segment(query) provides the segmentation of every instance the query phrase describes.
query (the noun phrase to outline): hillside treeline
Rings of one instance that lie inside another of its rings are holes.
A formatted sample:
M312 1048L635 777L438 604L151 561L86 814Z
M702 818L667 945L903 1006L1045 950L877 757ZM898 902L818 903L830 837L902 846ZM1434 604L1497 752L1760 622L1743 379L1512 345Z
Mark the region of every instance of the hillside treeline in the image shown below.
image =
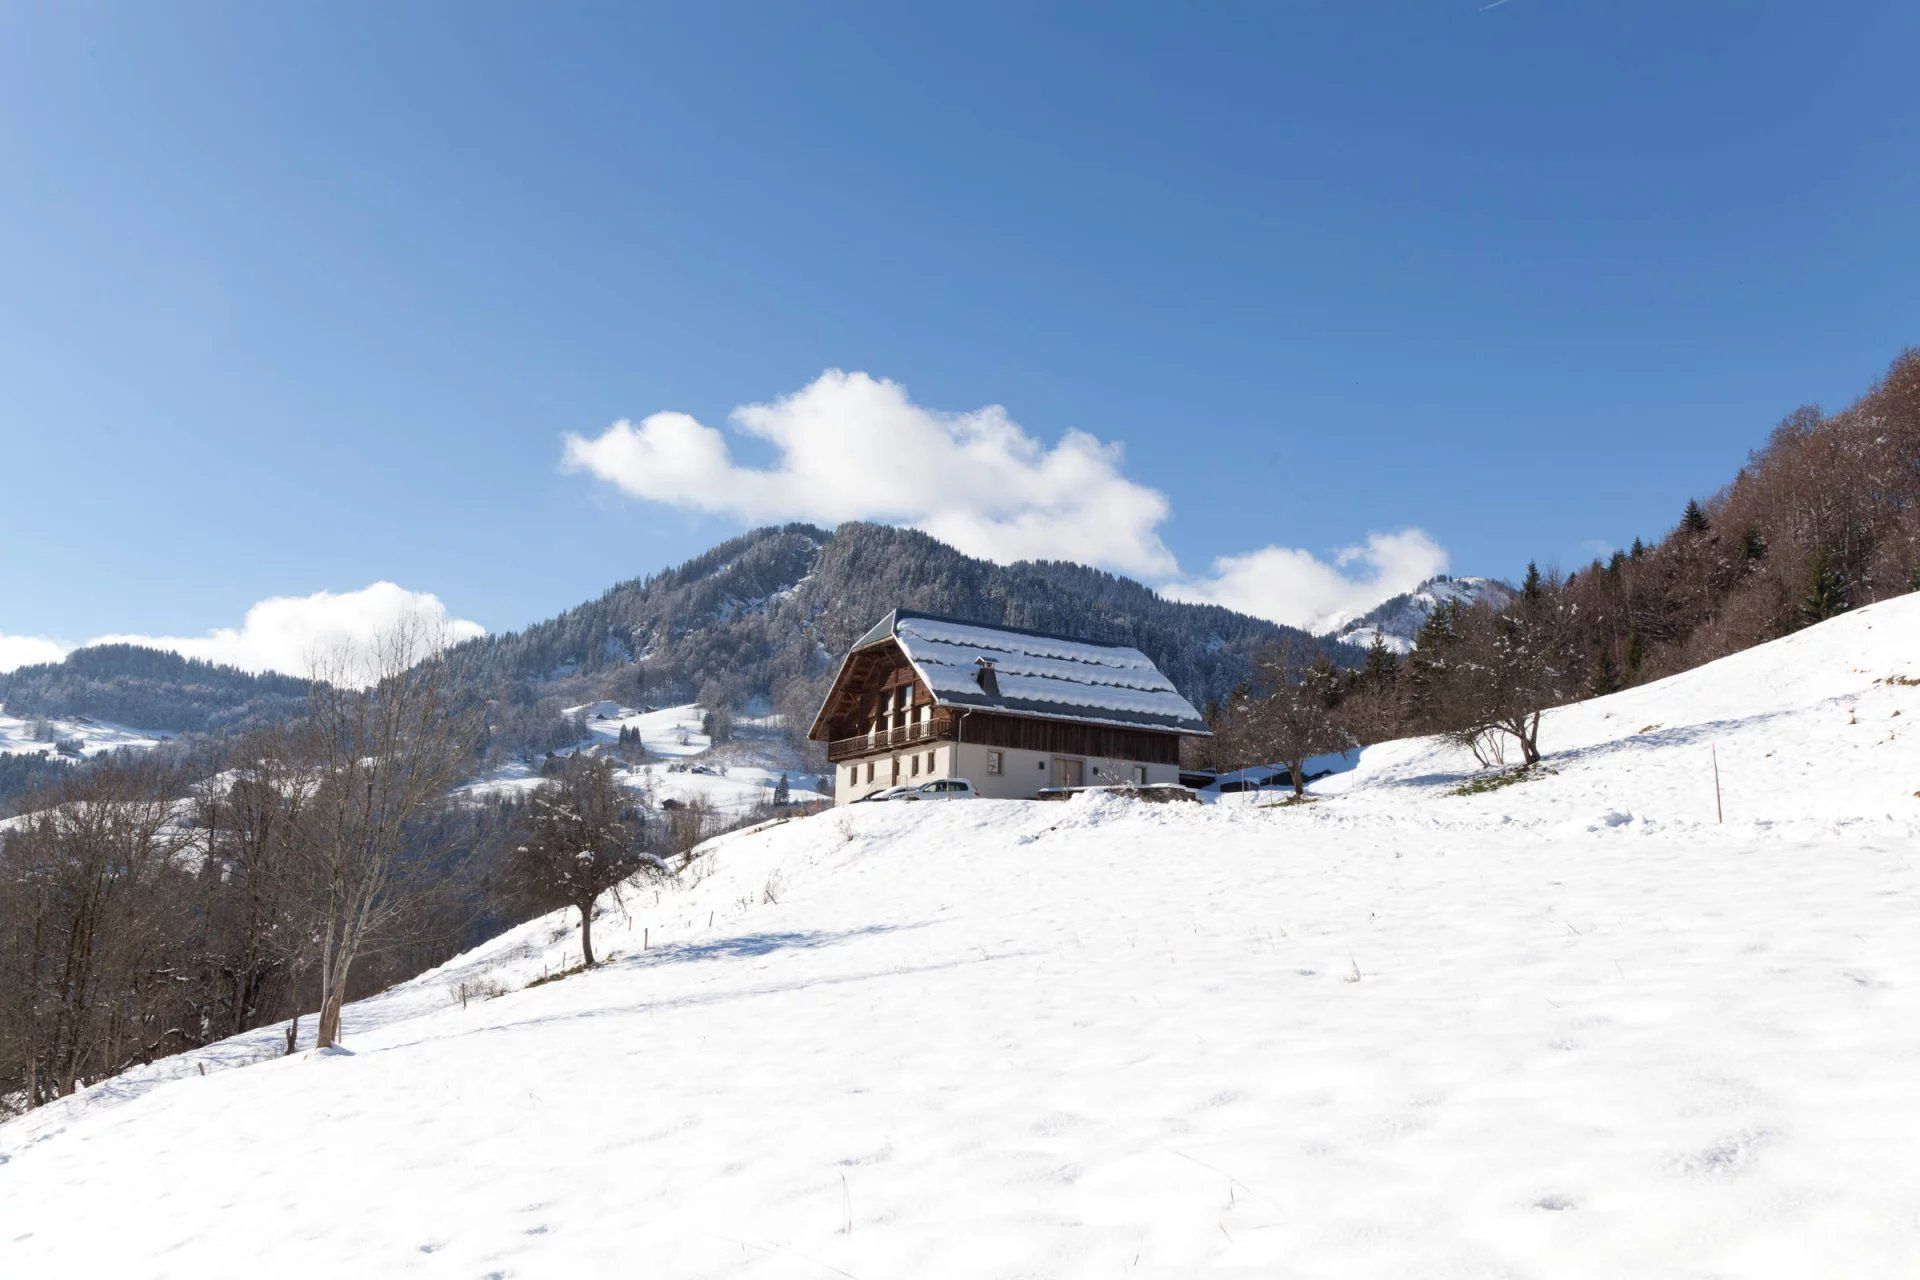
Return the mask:
M691 849L727 824L699 804L654 807L645 791L615 786L612 760L583 755L540 759L541 782L525 791L477 795L462 787L498 736L486 713L453 678L449 664L404 628L375 643L380 678L363 690L336 679L345 663L308 684L299 716L270 730L63 768L0 828L0 1117L54 1100L123 1070L252 1029L294 1020L277 1052L291 1052L303 1013L322 1047L338 1039L344 1005L421 972L536 913L582 902L583 882L597 895L624 874ZM591 828L567 819L584 808L582 796L594 799Z
M229 733L261 728L298 714L305 696L305 680L273 673L252 673L162 650L127 644L110 644L76 650L60 662L22 667L0 676L0 700L12 716L89 717L141 729L188 733Z
M1832 416L1807 407L1788 415L1724 490L1687 504L1674 528L1652 545L1641 541L1563 577L1531 566L1519 596L1505 607L1443 605L1429 617L1405 660L1376 644L1360 667L1342 672L1324 659L1280 648L1264 654L1252 679L1209 711L1218 737L1199 749L1203 761L1226 767L1305 758L1349 746L1416 734L1452 734L1485 763L1536 763L1541 710L1675 674L1870 603L1920 589L1920 351L1907 351L1859 401Z
M419 635L402 629L378 645L380 679L363 691L324 678L308 683L297 720L230 741L184 786L176 759L164 754L71 767L20 816L0 827L0 1110L33 1107L126 1068L317 1008L320 1044L331 1042L343 1003L444 959L497 925L485 885L513 823L493 807L463 802L453 788L471 768L479 724L459 706L442 661L422 651Z

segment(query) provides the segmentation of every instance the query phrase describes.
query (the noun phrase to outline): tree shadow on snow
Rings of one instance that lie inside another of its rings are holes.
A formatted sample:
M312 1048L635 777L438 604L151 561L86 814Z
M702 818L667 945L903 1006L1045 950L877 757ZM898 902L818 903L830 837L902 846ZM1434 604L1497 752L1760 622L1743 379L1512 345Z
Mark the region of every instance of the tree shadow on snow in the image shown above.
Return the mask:
M770 931L738 935L701 942L672 942L635 953L623 953L601 966L610 969L645 968L715 959L754 958L782 951L812 950L865 938L925 927L925 922L905 924L879 924L844 930Z
M1722 741L1737 731L1751 729L1794 714L1791 709L1655 729L1640 733L1628 732L1619 737L1581 747L1542 751L1542 763L1556 768L1593 761L1603 761L1608 757L1651 749L1704 745L1714 741ZM1482 775L1487 771L1479 766L1457 770L1441 770L1410 776L1381 779L1369 785L1380 790L1418 789L1459 785ZM1542 731L1543 746L1550 747L1550 722ZM1516 767L1518 760L1511 760L1495 769Z
M1025 950L991 953L983 951L978 956L862 972L820 976L721 991L709 991L630 1003L623 1003L507 1021L381 1046L371 1052L380 1053L402 1050L422 1044L516 1032L546 1026L603 1019L610 1016L644 1014L788 995L798 992L922 975L1034 954Z

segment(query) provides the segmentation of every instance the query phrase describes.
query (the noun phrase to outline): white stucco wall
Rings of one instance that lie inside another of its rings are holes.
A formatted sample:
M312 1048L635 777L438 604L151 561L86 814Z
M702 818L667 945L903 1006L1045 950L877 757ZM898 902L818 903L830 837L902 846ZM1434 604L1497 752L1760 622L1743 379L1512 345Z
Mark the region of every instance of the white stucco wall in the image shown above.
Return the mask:
M834 766L835 804L849 803L872 793L898 785L912 784L953 776L955 743L936 742L851 761L843 761ZM867 782L867 764L873 764L873 782ZM896 783L893 771L895 761L899 762L899 776ZM917 774L912 770L916 757L920 766ZM854 780L849 781L849 770L855 770Z
M941 742L921 746L917 752L904 750L836 765L835 803L848 803L895 785L891 764L896 757L902 762L899 783L908 784L955 776L969 780L983 797L1026 800L1053 783L1053 753L966 743ZM1082 761L1083 785L1108 785L1136 780L1135 768L1143 769L1147 784L1178 783L1178 766L1101 757L1063 756ZM989 773L989 753L998 751L1002 759L999 773ZM916 753L921 759L921 772L916 776L908 763ZM868 758L874 762L874 781L865 780ZM849 782L849 769L858 770L854 780ZM926 762L929 752L934 757L931 769Z

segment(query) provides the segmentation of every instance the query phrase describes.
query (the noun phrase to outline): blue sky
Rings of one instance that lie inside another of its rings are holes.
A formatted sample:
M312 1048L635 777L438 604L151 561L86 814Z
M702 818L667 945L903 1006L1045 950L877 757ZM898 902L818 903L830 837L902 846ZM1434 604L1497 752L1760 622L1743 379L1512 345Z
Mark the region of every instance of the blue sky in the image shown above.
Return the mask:
M264 599L398 583L496 631L532 622L756 522L915 489L887 448L851 449L852 492L805 492L807 424L839 412L817 379L832 368L870 376L880 428L926 432L923 466L958 475L940 434L996 432L998 458L956 497L914 494L866 514L967 532L977 550L1012 555L1024 528L1062 557L1109 562L1182 592L1284 613L1344 604L1441 555L1454 571L1516 574L1530 557L1567 565L1670 525L1687 497L1712 491L1796 404L1840 407L1920 335L1920 96L1912 90L1915 5L1428 2L1088 8L1083 6L8 6L0 12L0 636L205 635ZM636 497L659 450L563 468L568 432L587 445L666 410L698 420L679 440L728 449L676 502ZM757 437L728 423L735 405L771 402Z

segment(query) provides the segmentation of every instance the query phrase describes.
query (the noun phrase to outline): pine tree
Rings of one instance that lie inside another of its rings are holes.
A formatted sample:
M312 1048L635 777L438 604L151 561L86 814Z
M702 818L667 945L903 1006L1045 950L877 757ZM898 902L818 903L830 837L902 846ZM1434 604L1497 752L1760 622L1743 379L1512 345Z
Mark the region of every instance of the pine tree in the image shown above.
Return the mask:
M1398 675L1399 660L1396 654L1386 646L1383 634L1377 632L1368 650L1366 659L1360 673L1361 682L1371 689L1383 689L1389 687Z
M1598 646L1594 660L1591 690L1593 696L1602 696L1618 691L1625 686L1609 645L1603 643Z
M1459 637L1460 611L1458 601L1448 601L1432 611L1422 624L1406 667L1408 721L1416 730L1427 731L1438 726L1445 716L1441 695L1452 654Z
M1695 499L1689 499L1680 522L1681 531L1690 535L1703 535L1709 531L1710 523L1702 505Z
M1640 538L1636 537L1629 552L1629 559L1636 561L1642 559L1645 553L1646 549L1645 545Z
M785 806L790 803L791 795L788 775L783 772L780 776L773 793L773 803L777 806Z
M1810 587L1802 603L1801 612L1804 621L1809 625L1835 617L1849 609L1850 605L1846 581L1833 568L1829 558L1822 553L1817 562Z
M1541 598L1543 591L1543 584L1542 577L1536 563L1530 560L1522 588L1522 596L1529 603L1537 602Z
M1748 525L1743 536L1742 553L1745 561L1752 564L1764 559L1767 551L1767 544L1765 538L1757 527Z
M1638 672L1643 664L1645 655L1643 642L1638 632L1634 632L1629 635L1627 651L1627 665L1630 671Z

